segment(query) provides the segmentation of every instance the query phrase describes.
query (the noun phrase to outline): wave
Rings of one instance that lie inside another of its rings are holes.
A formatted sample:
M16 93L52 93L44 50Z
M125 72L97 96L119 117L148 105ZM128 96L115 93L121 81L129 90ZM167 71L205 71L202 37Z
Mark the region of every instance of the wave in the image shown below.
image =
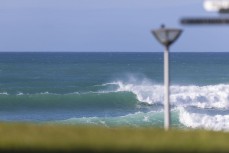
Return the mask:
M181 124L186 127L191 128L196 128L220 131L220 130L229 131L229 84L220 84L216 85L211 85L203 86L189 85L185 86L177 85L173 85L169 88L171 92L170 99L173 110L177 110L179 112L177 118L179 120L179 124ZM117 81L110 84L117 86L116 92L123 92L125 91L134 93L139 101L143 103L151 104L151 105L155 104L159 104L163 105L163 97L164 99L163 91L164 87L161 85L155 85L149 82L145 83L145 82L138 83L134 82L135 83L129 82L125 83L121 81Z
M19 96L25 96L25 95L29 96L30 94L30 96L35 95L68 95L81 94L78 92L67 93L65 94L53 93L46 91L47 92L33 93L34 94L28 93L19 92L15 95ZM13 95L15 94L8 94L7 92L7 95ZM94 92L97 93L99 92Z
M171 113L171 117L172 121L171 120L172 127L180 128L185 129L185 128L200 129L204 129L218 131L229 131L229 117L228 112L220 113L218 114L213 112L216 110L206 110L208 111L199 109L197 112L196 108L191 108L193 109L180 107L180 108L173 109ZM52 121L51 123L65 124L82 125L96 125L110 127L128 126L135 127L163 127L164 118L163 115L163 111L151 111L149 112L137 112L135 113L122 116L112 117L88 117L74 118L64 119L66 120Z
M0 95L10 95L6 92L1 92Z
M74 110L65 116L71 118L63 121L63 123L94 124L109 126L121 126L125 125L140 126L150 126L158 125L162 126L163 120L163 115L162 111L163 107L163 89L164 89L163 85L157 84L153 84L152 82L145 80L147 81L115 81L98 85L98 91L80 92L76 92L61 94L47 92L43 92L35 94L24 93L20 92L14 95L6 92L0 93L0 111L20 109L29 110L35 110L39 109L42 110L53 111L57 109L62 110ZM172 85L170 88L171 94L170 98L173 112L173 119L176 125L194 128L201 128L213 130L229 130L229 84L218 84L216 85L199 86L195 85ZM78 118L77 118L80 111L88 111ZM90 111L94 111L95 109L96 111L87 116L83 116ZM104 112L100 116L98 112ZM94 115L96 117L90 117Z
M208 113L203 113L203 110L199 110L199 113L194 111L194 112L186 109L184 108L180 108L179 119L180 123L181 123L187 127L192 128L205 129L217 131L229 131L229 115L219 113L220 114L211 113L212 109L211 111L210 109ZM228 112L226 113L228 114Z
M193 106L201 108L209 108L228 109L229 107L229 85L225 84L218 84L220 85L198 86L192 85L186 86L172 85L170 88L171 95L170 96L170 101L172 106L178 107L182 106L184 107L189 106ZM159 103L163 104L164 93L163 92L164 87L161 85L153 85L150 83L143 83L139 84L131 83L125 83L121 81L111 83L116 85L117 87L117 92L124 91L131 92L135 94L138 100L139 101L150 104L154 104Z
M129 82L117 81L103 84L100 86L103 86L101 90L85 92L77 92L61 94L46 92L48 91L35 94L29 94L20 92L16 94L18 99L24 99L20 97L30 98L29 99L43 98L41 100L50 102L53 101L55 102L60 100L57 99L62 99L62 101L81 101L86 104L94 102L103 104L111 103L111 104L117 102L121 104L129 103L130 100L135 103L139 102L147 104L152 105L156 104L163 105L164 93L162 85L154 84L148 81L138 83L134 82L134 83ZM229 109L229 85L225 84L219 84L217 85L200 86L190 85L185 86L177 85L173 85L169 88L171 93L170 98L171 105L174 107L184 107L193 106L201 108ZM5 92L0 93L0 98L7 96L12 97L16 96Z
M124 115L126 116L110 117L88 117L76 118L72 118L64 120L56 121L55 121L51 123L68 124L75 124L80 125L78 124L87 125L95 125L111 127L127 126L136 127L150 127L154 126L159 127L163 127L163 112L161 111L152 111L145 113L141 112L137 112L132 114ZM183 127L181 126L183 125L179 124L179 120L177 120L178 112L173 112L172 126L175 127Z
M57 94L46 92L42 92L44 93L33 94L29 94L19 93L16 95L2 94L0 97L0 110L9 109L9 108L18 109L24 108L35 109L70 109L75 109L77 110L86 108L95 109L99 109L101 110L106 108L106 109L110 108L111 109L135 109L136 105L137 105L138 101L133 93L129 92L98 92L78 93L78 92L66 94Z
M161 127L162 129L164 122L163 111L151 111L149 112L139 112L122 116L112 117L87 117L75 118L71 118L64 120L54 121L50 123L53 123L63 124L84 125L96 125L110 127L128 126L135 127ZM218 131L228 131L229 133L229 117L228 112L218 114L210 112L215 110L208 110L207 114L205 110L198 110L199 112L180 107L180 108L173 109L171 113L171 120L172 118L171 125L172 127L184 129L188 128L197 129L204 129Z

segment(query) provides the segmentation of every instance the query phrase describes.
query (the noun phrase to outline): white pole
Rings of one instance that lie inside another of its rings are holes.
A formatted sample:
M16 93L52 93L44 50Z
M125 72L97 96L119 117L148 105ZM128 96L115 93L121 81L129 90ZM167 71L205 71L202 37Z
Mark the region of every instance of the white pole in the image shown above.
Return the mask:
M170 108L169 99L170 101L169 96L170 92L169 91L169 49L170 48L166 47L164 53L164 127L166 131L169 130L170 124Z

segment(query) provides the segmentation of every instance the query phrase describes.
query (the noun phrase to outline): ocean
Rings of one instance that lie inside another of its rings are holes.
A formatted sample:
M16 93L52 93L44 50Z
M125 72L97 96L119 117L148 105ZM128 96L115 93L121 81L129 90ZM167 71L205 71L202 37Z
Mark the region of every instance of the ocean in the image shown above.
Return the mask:
M96 125L108 127L130 126L131 127L163 127L163 53L120 53L110 52L104 53L100 52L92 53L75 53L71 52L53 53L49 52L45 53L33 52L30 53L0 52L0 121L9 122L20 122L45 123L83 125ZM170 55L171 73L171 97L172 127L184 129L197 129L220 130L229 131L229 53L176 53L172 52Z

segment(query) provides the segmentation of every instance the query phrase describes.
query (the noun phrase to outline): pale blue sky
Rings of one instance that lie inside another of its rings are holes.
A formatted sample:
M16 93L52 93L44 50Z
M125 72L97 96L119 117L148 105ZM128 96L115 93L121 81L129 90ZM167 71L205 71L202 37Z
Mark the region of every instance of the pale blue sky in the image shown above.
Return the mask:
M229 27L225 26L194 26L188 27L180 25L179 21L181 17L218 16L218 14L205 12L202 6L203 0L0 0L0 51L77 51L81 52L88 51L119 51L149 52L162 51L162 47L151 35L150 30L158 27L163 23L171 27L177 27L182 28L184 32L179 40L175 43L171 49L173 51L200 51L204 52L209 51L229 51L228 37L229 33Z

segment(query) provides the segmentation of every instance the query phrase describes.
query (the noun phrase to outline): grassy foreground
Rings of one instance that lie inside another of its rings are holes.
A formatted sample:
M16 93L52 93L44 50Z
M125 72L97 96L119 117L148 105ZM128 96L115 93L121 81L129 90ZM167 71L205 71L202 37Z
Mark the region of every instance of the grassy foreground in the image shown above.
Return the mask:
M145 128L147 129L135 128L115 128L93 127L66 126L60 125L46 125L24 124L4 123L0 123L0 152L105 152L109 153L116 152L122 153L123 152L132 152L130 153L138 152L142 153L147 152L215 152L229 152L229 133L201 131L183 131L173 130L165 133L162 129L153 129Z

